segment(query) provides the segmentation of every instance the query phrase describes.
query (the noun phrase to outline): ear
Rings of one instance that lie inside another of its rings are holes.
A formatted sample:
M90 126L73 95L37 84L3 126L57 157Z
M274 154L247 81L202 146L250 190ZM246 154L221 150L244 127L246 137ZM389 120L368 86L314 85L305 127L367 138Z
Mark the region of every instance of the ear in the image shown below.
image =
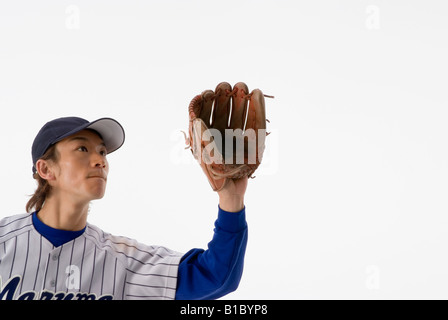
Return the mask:
M37 172L41 178L46 180L49 181L55 180L55 176L54 172L51 168L48 162L48 161L40 159L36 162L36 168Z

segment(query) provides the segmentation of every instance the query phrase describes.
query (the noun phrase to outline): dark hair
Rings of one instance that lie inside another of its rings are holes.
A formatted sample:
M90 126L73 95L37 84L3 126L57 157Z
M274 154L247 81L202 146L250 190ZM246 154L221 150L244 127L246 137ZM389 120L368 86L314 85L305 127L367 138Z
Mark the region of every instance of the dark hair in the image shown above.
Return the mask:
M36 191L31 197L26 206L26 211L30 213L34 211L39 211L41 210L46 199L50 195L51 187L47 180L41 178L37 171L32 177L37 180L38 185ZM51 145L45 153L40 159L50 161L57 162L59 158L59 154L56 149L56 145Z

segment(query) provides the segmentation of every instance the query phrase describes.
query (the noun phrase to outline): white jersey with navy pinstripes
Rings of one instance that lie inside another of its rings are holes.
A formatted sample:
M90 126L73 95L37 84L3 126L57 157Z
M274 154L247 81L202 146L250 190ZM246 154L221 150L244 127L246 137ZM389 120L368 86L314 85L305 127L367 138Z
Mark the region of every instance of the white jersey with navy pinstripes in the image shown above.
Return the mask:
M116 299L120 300L137 299L175 299L178 269L182 254L175 252L163 247L143 245L132 239L111 235L90 224L81 236L56 248L34 228L31 214L22 214L0 220L0 299L41 300L55 299L59 300Z

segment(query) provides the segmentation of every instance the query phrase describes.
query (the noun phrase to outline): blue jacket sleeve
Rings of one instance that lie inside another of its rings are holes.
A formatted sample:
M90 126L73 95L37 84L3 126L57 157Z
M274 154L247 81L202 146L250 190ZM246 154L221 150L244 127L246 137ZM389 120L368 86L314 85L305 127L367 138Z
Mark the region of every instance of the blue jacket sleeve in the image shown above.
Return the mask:
M192 249L182 257L179 267L177 284L176 299L181 300L194 300L217 299L237 289L243 272L244 257L247 243L248 230L245 215L245 208L241 211L237 213L232 213L221 210L218 205L219 210L218 214L218 218L215 223L214 235L212 240L208 245L208 250L198 249Z

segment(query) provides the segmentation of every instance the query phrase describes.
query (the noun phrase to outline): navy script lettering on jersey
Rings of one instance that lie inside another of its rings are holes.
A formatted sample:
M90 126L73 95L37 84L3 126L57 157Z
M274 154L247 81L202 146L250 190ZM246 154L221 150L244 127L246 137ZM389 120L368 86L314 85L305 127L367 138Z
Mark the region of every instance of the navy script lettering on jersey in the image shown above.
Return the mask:
M23 293L17 297L15 297L16 292L22 280L20 276L16 276L12 278L3 286L1 276L0 279L0 300L11 300L15 299L20 300L112 300L114 296L110 295L105 295L98 297L94 294L77 292L79 293L69 292L57 292L57 293L46 290L41 292L32 291L28 291Z

